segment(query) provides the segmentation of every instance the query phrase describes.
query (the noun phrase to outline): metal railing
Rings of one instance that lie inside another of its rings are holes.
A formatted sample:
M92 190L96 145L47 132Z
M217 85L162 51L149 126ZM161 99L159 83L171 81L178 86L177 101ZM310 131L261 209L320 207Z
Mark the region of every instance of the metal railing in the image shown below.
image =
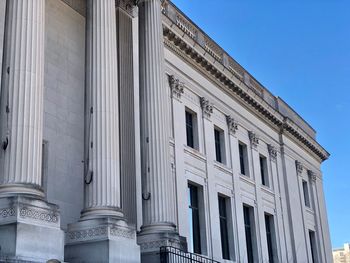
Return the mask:
M165 246L160 248L160 262L163 263L219 263L221 262L211 259L210 259L204 256L188 252L185 252L177 248L169 246Z

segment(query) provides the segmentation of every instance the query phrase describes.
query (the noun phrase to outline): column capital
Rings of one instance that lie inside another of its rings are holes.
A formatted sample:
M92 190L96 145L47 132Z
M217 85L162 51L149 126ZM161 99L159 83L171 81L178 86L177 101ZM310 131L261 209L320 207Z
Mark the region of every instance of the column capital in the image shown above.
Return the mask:
M304 168L302 163L300 161L296 160L295 162L297 174L301 174L303 172L303 168Z
M250 141L252 147L256 149L259 143L259 138L256 133L252 131L248 131L248 133Z
M213 112L213 106L209 101L209 100L204 97L201 97L200 100L200 104L202 109L203 115L205 118L210 119L211 115Z
M272 161L276 161L277 157L277 150L275 146L271 144L268 144L268 150L270 157Z
M311 180L311 181L315 183L317 179L317 177L316 173L310 170L308 170L308 175Z
M234 118L229 115L226 115L226 119L228 127L229 133L232 135L234 135L238 129L238 123Z
M174 98L180 100L181 98L181 96L184 92L184 83L179 81L179 79L174 75L169 75L168 77L169 83L171 90L171 94L172 98Z
M132 17L136 17L137 15L137 7L136 0L115 0L115 2L116 8L120 8L124 10L126 12Z

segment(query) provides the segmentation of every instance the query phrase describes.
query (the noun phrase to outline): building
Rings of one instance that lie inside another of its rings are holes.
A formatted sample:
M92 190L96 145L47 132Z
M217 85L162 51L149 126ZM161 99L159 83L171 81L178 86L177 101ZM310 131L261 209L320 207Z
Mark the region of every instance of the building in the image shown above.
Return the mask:
M166 260L174 251L183 256L198 254L220 262L332 262L332 257L322 179L321 163L330 156L317 142L315 130L281 99L273 95L169 1L151 0L144 1L112 0L0 0L1 115L0 188L0 260L7 262L45 262L50 259L74 262L160 262L160 254Z
M350 261L350 244L346 243L343 248L339 248L333 249L333 262L336 263L349 263Z

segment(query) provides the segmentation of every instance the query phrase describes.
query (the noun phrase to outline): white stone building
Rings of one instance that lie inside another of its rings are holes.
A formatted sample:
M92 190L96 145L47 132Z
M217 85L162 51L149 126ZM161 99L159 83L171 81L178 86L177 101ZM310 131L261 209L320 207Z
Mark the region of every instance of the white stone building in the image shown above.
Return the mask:
M350 244L346 242L342 248L339 248L333 249L332 253L333 255L333 259L334 263L350 263Z
M0 262L45 262L50 259L71 262L160 262L160 255L166 261L176 250L184 257L196 254L221 262L333 262L322 180L321 163L330 156L316 141L316 132L280 98L274 96L170 2L157 0L0 0L0 80L1 84L0 119L1 126L0 173Z

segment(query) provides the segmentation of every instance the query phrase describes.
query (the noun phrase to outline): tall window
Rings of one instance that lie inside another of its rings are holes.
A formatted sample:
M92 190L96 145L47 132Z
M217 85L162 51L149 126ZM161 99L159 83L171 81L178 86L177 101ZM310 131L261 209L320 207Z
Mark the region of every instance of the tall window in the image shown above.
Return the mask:
M190 241L189 243L190 251L196 253L201 254L202 252L201 245L200 224L199 209L198 188L196 186L189 184L188 187L189 216L190 234Z
M310 207L310 203L309 190L307 181L303 180L302 183L303 190L304 200L305 206Z
M245 227L246 245L247 255L248 263L254 263L253 241L253 228L252 223L253 213L252 208L247 206L243 206L244 220Z
M311 251L312 261L312 263L316 263L317 262L316 259L316 245L315 232L310 230L309 231L310 247Z
M260 164L260 169L262 184L265 186L269 186L268 173L267 165L267 161L266 157L265 157L261 155L259 156Z
M220 228L221 239L222 255L223 259L230 259L229 239L228 228L228 224L227 205L227 198L224 197L219 195L218 199L219 205Z
M248 163L247 150L247 146L244 144L240 142L239 145L239 149L240 167L240 171L242 175L248 175Z
M186 110L185 114L186 124L186 132L187 146L198 150L198 146L197 129L197 115L189 110Z
M218 128L214 128L215 149L216 157L216 161L221 163L225 163L225 151L224 132Z
M265 214L265 224L267 241L268 253L269 259L269 263L274 263L275 243L274 229L274 225L273 216L268 214Z

